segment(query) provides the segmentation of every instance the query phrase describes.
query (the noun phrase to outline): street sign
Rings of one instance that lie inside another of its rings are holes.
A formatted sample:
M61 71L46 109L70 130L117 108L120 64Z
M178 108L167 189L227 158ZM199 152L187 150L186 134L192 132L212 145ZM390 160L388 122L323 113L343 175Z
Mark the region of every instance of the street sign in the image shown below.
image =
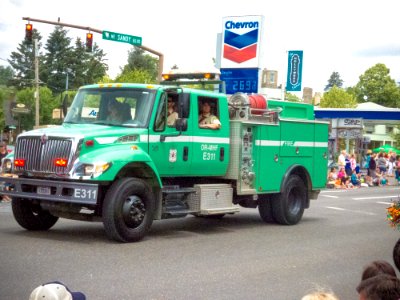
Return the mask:
M108 40L126 43L136 46L141 46L142 44L142 37L133 36L125 34L118 33L107 31L102 31L102 38L106 40Z

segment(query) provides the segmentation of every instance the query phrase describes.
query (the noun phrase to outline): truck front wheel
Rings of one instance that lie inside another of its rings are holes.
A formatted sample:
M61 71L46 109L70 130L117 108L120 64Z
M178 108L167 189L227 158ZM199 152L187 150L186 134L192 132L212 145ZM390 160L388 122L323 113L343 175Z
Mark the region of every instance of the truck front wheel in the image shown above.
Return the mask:
M15 219L20 226L28 230L35 231L42 231L50 229L58 220L59 218L50 214L48 211L42 209L40 205L31 201L27 199L13 197L12 202L12 211Z
M152 223L155 208L154 197L148 185L143 180L134 178L124 178L118 180L112 184L105 197L103 205L103 222L106 233L109 238L121 242L134 242L143 238L148 231Z
M300 177L296 175L290 175L290 176L282 190L282 192L278 194L274 194L272 197L272 204L273 216L276 221L280 224L287 225L294 225L298 223L302 218L307 197L307 193L306 188L304 183Z

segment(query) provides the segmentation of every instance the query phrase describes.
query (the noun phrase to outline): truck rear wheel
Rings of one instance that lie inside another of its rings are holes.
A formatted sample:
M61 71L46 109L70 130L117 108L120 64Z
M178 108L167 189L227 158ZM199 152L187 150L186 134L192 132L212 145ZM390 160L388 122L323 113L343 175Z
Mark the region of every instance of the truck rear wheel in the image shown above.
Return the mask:
M106 233L109 238L121 242L134 242L140 240L145 236L152 224L155 207L154 198L149 187L144 180L133 178L123 178L113 183L105 197L103 205L103 222Z
M276 221L275 220L273 216L272 203L272 199L270 195L262 195L258 201L259 201L258 208L260 216L264 222L269 223L273 223Z
M302 218L307 197L307 192L304 183L300 177L296 175L291 175L283 188L281 193L272 195L272 205L273 215L275 219L279 224L288 225L294 225L298 223Z
M13 197L12 202L12 211L15 219L20 226L28 230L35 231L44 231L49 229L57 222L59 218L50 214L48 211L42 209L40 205L33 202L27 199Z

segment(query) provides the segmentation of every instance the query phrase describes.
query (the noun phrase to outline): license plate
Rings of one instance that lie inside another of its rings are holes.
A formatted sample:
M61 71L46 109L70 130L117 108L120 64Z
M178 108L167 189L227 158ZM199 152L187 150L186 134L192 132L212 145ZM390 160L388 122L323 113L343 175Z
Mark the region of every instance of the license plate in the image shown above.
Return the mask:
M39 187L41 186L37 187L37 194L48 195L52 194L51 193L50 187Z

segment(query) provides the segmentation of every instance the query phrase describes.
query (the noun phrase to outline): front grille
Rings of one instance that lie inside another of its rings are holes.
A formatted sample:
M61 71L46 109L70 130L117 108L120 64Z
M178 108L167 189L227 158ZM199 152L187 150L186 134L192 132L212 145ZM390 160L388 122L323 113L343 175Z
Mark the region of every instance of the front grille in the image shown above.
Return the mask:
M19 137L15 149L14 159L25 159L25 167L15 167L16 172L17 171L38 172L62 174L67 174L71 166L72 152L72 139L67 139L50 137L43 143L40 137ZM68 167L59 167L55 165L55 160L61 158L68 159Z

